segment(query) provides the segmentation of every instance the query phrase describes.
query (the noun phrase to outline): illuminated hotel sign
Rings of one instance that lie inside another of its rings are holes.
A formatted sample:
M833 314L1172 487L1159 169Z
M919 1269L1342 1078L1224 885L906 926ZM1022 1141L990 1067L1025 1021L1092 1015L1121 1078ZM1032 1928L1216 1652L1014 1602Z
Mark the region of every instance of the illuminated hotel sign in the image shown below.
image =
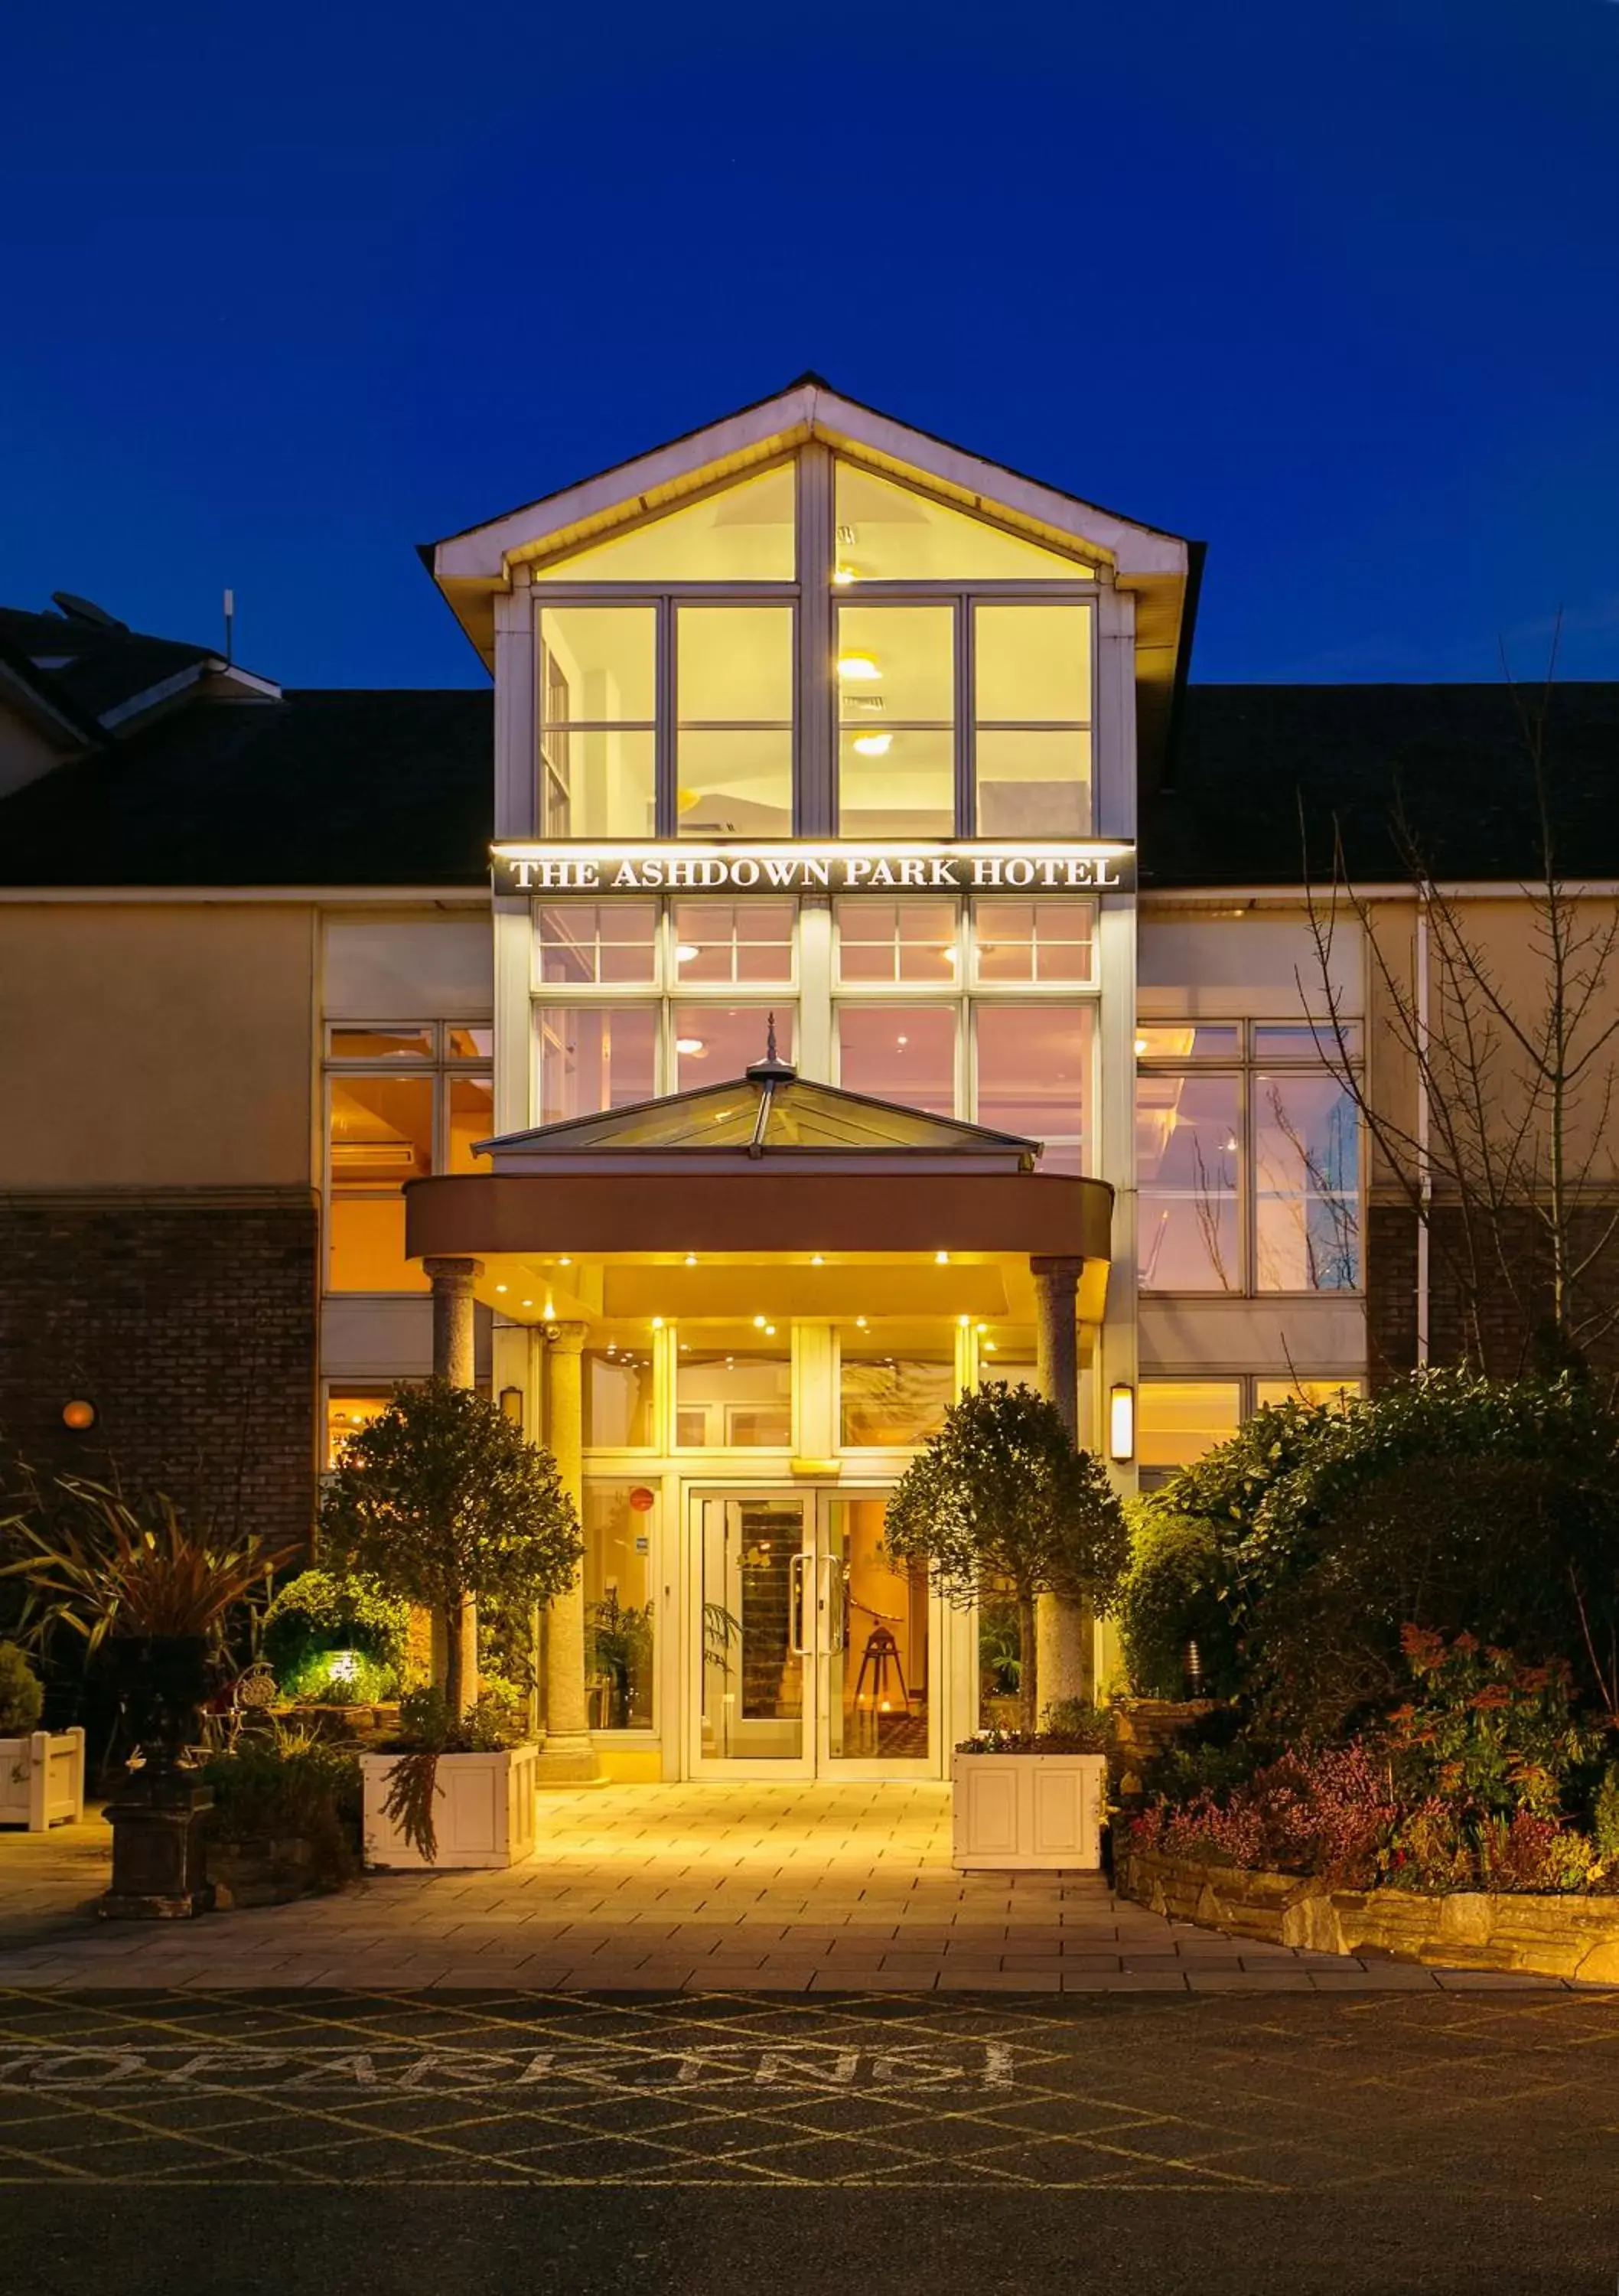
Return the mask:
M491 847L495 890L502 894L559 893L643 894L661 891L827 893L919 891L1124 891L1134 889L1133 848L1101 843L1033 846L814 845L702 846L692 844L601 848L511 842Z

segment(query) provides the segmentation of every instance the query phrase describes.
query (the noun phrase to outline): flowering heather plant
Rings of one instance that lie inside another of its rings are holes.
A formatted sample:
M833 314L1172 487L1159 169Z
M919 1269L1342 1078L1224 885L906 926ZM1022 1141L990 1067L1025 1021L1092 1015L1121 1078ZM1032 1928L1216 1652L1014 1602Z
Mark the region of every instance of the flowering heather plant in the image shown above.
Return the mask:
M1134 1820L1131 1836L1134 1846L1247 1866L1320 1875L1340 1887L1364 1887L1376 1876L1379 1857L1397 1813L1388 1790L1386 1768L1363 1743L1280 1759L1220 1798L1206 1789L1179 1809L1159 1805Z
M1525 1667L1506 1651L1483 1647L1470 1633L1449 1639L1410 1624L1402 1630L1402 1645L1419 1693L1389 1717L1389 1750L1394 1777L1407 1797L1435 1793L1477 1823L1495 1816L1509 1822L1522 1810L1549 1820L1558 1815L1572 1772L1596 1759L1601 1738L1573 1715L1573 1675L1562 1661Z

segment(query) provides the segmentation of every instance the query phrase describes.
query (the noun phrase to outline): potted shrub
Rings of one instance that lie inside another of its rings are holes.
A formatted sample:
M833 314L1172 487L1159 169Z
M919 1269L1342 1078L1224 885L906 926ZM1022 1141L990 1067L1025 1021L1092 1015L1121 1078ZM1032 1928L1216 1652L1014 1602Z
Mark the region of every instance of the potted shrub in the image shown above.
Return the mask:
M6 1527L15 1553L0 1574L21 1580L41 1631L59 1625L83 1636L88 1659L101 1658L136 1749L127 1775L107 1808L114 1836L111 1886L98 1906L103 1916L143 1918L187 1917L211 1903L204 1870L200 1822L212 1800L195 1759L212 1665L227 1613L287 1558L290 1550L251 1533L191 1529L175 1503L162 1493L135 1503L108 1487L75 1478L61 1478L67 1512L12 1518Z
M298 1573L278 1590L265 1617L264 1658L274 1671L282 1697L314 1726L337 1737L366 1736L380 1726L397 1721L397 1702L406 1670L410 1618L409 1604L362 1578L313 1568Z
M37 1728L43 1708L43 1688L24 1652L13 1643L0 1642L0 1824L25 1825L31 1832L45 1831L53 1824L78 1821L83 1816L85 1733L79 1728L54 1734Z
M206 1821L206 1866L217 1908L280 1904L304 1895L335 1891L357 1874L359 1866L360 1784L357 1756L352 1749L295 1729L273 1725L267 1731L244 1732L232 1747L208 1755L202 1773L214 1799Z
M366 1863L375 1865L504 1866L532 1849L536 1744L503 1702L498 1718L482 1700L469 1709L461 1623L470 1603L541 1605L570 1586L583 1555L576 1512L549 1454L532 1445L496 1405L473 1392L437 1379L396 1390L386 1409L348 1441L322 1504L321 1526L324 1557L336 1570L369 1578L388 1595L432 1611L446 1660L437 1701L409 1695L401 1702L400 1740L387 1751L362 1756Z
M937 1589L955 1606L1012 1604L1018 1620L1019 1728L980 1733L957 1748L953 1763L954 1865L964 1870L1099 1866L1108 1761L1098 1734L1065 1714L1067 1727L1041 1733L1035 1605L1046 1595L1104 1611L1111 1606L1128 1557L1128 1535L1122 1508L1100 1462L1074 1447L1057 1406L1026 1386L996 1382L963 1396L903 1477L887 1507L885 1542L895 1562L922 1561Z

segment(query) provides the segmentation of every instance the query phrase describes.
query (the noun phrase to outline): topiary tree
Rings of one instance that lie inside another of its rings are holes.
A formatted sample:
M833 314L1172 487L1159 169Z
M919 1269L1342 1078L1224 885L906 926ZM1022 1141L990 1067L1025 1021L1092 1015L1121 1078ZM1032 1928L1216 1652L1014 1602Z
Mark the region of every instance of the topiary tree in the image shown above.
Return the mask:
M1035 1628L1035 1603L1043 1594L1091 1605L1104 1614L1111 1606L1130 1553L1128 1533L1120 1503L1100 1461L1075 1447L1057 1406L1025 1385L993 1382L965 1394L901 1480L887 1505L884 1542L896 1562L923 1562L936 1587L957 1608L1011 1594L1017 1606L1021 1645L1019 1694L1022 1727L1035 1730L1040 1711Z
M386 1409L348 1440L323 1501L320 1517L323 1559L334 1571L372 1578L388 1593L431 1610L443 1628L446 1659L445 1699L452 1717L458 1719L466 1705L460 1623L465 1603L480 1600L544 1603L570 1586L584 1553L576 1512L549 1454L527 1442L513 1421L476 1392L436 1380L397 1388Z

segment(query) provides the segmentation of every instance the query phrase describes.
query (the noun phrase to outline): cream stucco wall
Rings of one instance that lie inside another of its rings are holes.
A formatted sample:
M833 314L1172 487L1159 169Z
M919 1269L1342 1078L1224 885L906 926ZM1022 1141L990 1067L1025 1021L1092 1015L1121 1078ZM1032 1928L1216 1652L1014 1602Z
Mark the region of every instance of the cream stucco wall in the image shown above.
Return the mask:
M308 1185L315 1175L312 1111L315 917L308 907L244 904L142 906L38 903L0 906L0 1073L7 1082L0 1129L0 1187L16 1189Z

